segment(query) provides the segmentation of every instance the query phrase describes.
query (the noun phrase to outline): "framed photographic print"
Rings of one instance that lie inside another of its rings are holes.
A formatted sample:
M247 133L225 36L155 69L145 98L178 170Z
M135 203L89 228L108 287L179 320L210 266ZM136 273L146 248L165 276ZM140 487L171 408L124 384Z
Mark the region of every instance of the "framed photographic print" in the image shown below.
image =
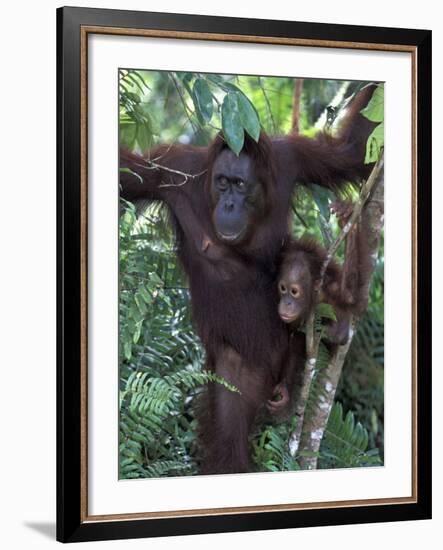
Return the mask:
M77 8L60 8L57 13L58 51L58 453L57 539L65 542L431 518L431 31Z

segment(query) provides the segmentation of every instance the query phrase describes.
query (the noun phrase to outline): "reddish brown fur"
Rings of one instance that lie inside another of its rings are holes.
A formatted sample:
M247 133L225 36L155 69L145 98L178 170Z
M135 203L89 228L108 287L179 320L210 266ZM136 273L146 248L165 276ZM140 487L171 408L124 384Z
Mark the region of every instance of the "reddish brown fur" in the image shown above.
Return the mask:
M305 360L305 335L298 331L303 325L315 304L315 293L321 274L321 268L327 257L327 250L312 239L289 240L282 250L280 267L277 279L279 288L283 283L287 291L281 297L278 309L280 314L288 312L287 308L297 304L297 317L288 325L291 333L290 358L285 364L281 379L273 391L273 397L267 404L268 409L272 414L287 415L291 410L294 389L297 379L303 371ZM347 292L342 292L342 283L343 273L342 269L333 259L329 264L324 276L323 288L320 295L320 300L333 306L337 316L337 321L331 323L327 328L326 338L333 344L343 344L348 335L351 306L349 302L349 296ZM291 297L289 293L291 288L298 288L298 297ZM274 396L279 394L287 398L276 402ZM294 315L296 310L291 310Z
M286 413L291 404L290 400L295 379L298 374L292 371L302 369L305 359L305 353L299 342L300 334L297 330L307 318L315 303L314 293L321 276L321 269L327 257L327 250L312 239L290 240L282 250L278 281L279 287L282 283L289 289L291 285L302 286L299 297L288 300L297 302L301 307L296 320L289 325L297 348L291 343L291 360L287 362L281 380L274 389L273 395L280 394L289 396L286 402L276 402L271 399L268 403L268 408L272 414ZM334 307L337 319L327 327L326 339L331 344L344 344L349 336L351 314L359 315L367 308L367 295L366 291L368 279L372 266L368 251L367 229L361 221L351 231L347 238L345 260L343 268L332 259L329 263L325 273L319 301L330 304ZM334 210L340 218L342 227L347 221L352 209L352 204L335 203ZM307 280L301 277L294 279L294 273L308 274ZM286 296L282 294L279 310ZM293 269L298 266L298 271Z
M325 261L327 256L327 250L318 243L313 238L305 238L298 240L291 240L287 242L281 253L282 259L279 274L287 274L289 270L295 263L304 264L309 270L313 285L320 279L321 268ZM329 263L325 273L320 297L320 301L345 310L350 309L355 305L357 298L357 290L354 285L350 285L348 281L344 279L344 270L345 266L341 267L333 258ZM359 261L361 256L360 251L355 248L353 253L348 256L348 261L346 265L346 273L354 275L356 271L360 269Z
M197 330L206 351L206 366L239 386L242 394L232 394L217 384L209 386L205 405L200 415L201 441L203 448L202 473L217 473L249 471L248 434L258 411L272 396L272 389L282 376L282 370L290 352L289 331L277 314L278 295L276 282L278 258L282 245L288 238L288 220L295 184L314 182L334 189L365 176L368 169L363 163L364 147L370 129L359 112L371 97L373 88L359 94L355 100L352 113L340 137L319 136L314 140L292 136L269 138L262 133L258 144L246 136L244 151L254 160L255 172L263 187L268 211L259 219L255 219L248 240L231 246L220 242L213 227L212 216L214 205L208 188L214 159L226 145L219 135L208 148L180 145L160 146L148 155L158 166L150 166L147 159L126 151L121 151L120 164L141 177L123 171L120 176L121 196L127 200L161 199L168 205L174 221L179 245L177 254L188 277L194 318ZM171 169L196 176L186 180L184 176L174 173Z

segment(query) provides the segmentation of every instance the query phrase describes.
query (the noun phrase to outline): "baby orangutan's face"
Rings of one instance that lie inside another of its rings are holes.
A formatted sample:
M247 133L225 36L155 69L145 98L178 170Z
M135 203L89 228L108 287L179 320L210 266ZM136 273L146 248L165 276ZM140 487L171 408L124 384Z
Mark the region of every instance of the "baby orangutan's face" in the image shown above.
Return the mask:
M308 262L302 252L283 265L280 271L279 281L278 285L280 297L279 308L278 310L280 318L286 323L294 323L298 325L304 322L311 306L313 285Z

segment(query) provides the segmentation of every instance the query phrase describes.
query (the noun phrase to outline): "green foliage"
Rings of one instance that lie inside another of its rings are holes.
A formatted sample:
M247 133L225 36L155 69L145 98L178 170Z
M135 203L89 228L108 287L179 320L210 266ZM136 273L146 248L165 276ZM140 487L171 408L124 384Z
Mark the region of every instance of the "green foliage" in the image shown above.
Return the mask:
M238 155L242 148L244 143L244 130L242 124L238 105L237 96L235 93L231 92L226 95L223 101L221 113L222 117L222 123L223 133L230 148Z
M143 99L146 91L148 91L148 86L139 72L132 70L122 70L119 74L120 117L120 138L121 142L131 149L137 147L143 152L148 151L152 145L154 136L156 132L153 119L148 104Z
M256 142L259 140L260 132L260 122L256 111L254 107L247 97L242 93L237 93L237 97L238 107L240 115L240 120L242 125L244 129Z
M221 111L222 125L224 135L230 148L238 155L243 147L245 130L255 141L258 141L260 134L260 122L257 114L253 106L246 96L238 90L234 92L229 92L224 98Z
M119 75L120 103L120 140L130 148L145 151L158 141L170 142L180 140L184 142L206 143L219 129L223 128L230 148L238 154L246 132L257 142L262 126L269 133L285 133L291 130L294 80L290 78L221 75L183 72L138 71L123 69ZM328 80L305 80L303 96L304 108L301 113L300 128L303 134L312 134L312 126L343 84L338 81Z
M244 143L244 132L248 133L257 142L260 134L260 119L254 105L243 91L227 77L219 75L184 73L150 73L143 71L121 70L120 75L120 99L121 141L130 148L138 148L142 153L152 147L155 138L158 134L157 127L159 127L151 114L156 111L152 107L154 93L148 93L154 87L158 92L167 93L166 101L170 106L169 95L176 95L176 102L180 102L183 108L180 119L184 117L182 127L189 123L196 135L202 132L211 137L218 128L222 128L229 147L238 155ZM165 84L165 77L170 80ZM170 90L170 83L175 91ZM214 125L210 122L215 118ZM177 123L171 123L174 128Z
M349 410L344 416L342 404L337 401L333 406L322 442L320 450L319 463L319 468L340 468L374 466L380 466L381 462L378 454L378 450L367 451L368 443L368 434L366 430L359 422L355 422L354 414Z
M384 123L382 122L376 126L370 135L368 139L366 151L365 163L369 164L377 161L380 155L380 153L384 145Z
M295 428L297 418L293 417L288 421L274 425L267 425L255 433L252 440L253 450L253 460L258 471L295 471L301 469L297 461L299 457L318 457L318 468L323 469L378 466L383 465L377 449L368 450L369 437L366 429L360 422L356 422L354 413L350 410L344 415L342 403L336 402L333 406L319 452L299 451L296 457L291 456L288 449L288 440L290 435ZM315 379L312 394L318 398L319 386L315 387Z
M294 418L289 422L280 424L276 426L270 425L264 427L253 437L252 444L252 459L258 471L290 471L299 470L300 468L295 457L292 457L288 448L288 440L291 433L295 427L295 420Z
M379 84L375 90L369 102L365 108L360 112L371 121L381 123L384 119L384 84Z
M208 84L205 79L199 78L195 80L193 88L193 92L192 96L197 115L198 118L201 124L205 124L209 123L212 117L213 113L213 97Z
M337 319L336 314L334 308L330 304L324 303L319 303L316 307L315 316L320 322L324 319L329 320L336 321Z
M158 475L182 475L188 473L196 473L196 466L192 456L192 445L195 439L195 424L186 401L190 396L194 397L198 388L206 383L219 383L231 391L239 391L216 375L206 371L200 371L198 367L180 370L172 374L155 376L151 369L142 366L132 372L126 380L120 394L120 478L149 477L158 477ZM176 457L175 461L170 459Z
M379 84L367 106L360 112L371 121L379 123L374 129L370 135L367 142L365 163L372 163L377 161L384 144L384 84Z

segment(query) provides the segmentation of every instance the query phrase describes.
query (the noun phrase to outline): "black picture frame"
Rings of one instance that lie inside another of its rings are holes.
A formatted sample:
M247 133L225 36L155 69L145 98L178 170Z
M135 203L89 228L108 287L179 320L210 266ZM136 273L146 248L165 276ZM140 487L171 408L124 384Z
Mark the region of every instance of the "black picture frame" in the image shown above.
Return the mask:
M431 518L431 170L431 31L391 28L324 24L115 10L65 7L57 10L57 248L57 366L57 540L67 542L225 532L424 519ZM85 377L80 367L86 344L84 323L81 312L85 297L82 293L86 260L82 254L82 241L85 237L82 227L82 215L87 199L81 189L82 125L82 93L81 84L82 28L89 27L148 30L185 33L205 33L212 35L268 37L304 41L322 41L326 48L338 43L360 44L361 49L377 44L395 51L396 47L406 47L415 52L416 125L414 135L416 147L416 235L415 328L417 367L415 381L416 438L415 443L416 491L414 501L351 506L269 511L196 515L184 517L155 517L148 519L88 520L84 512L85 502L81 487L86 481L82 463L86 457L81 424L85 422Z

